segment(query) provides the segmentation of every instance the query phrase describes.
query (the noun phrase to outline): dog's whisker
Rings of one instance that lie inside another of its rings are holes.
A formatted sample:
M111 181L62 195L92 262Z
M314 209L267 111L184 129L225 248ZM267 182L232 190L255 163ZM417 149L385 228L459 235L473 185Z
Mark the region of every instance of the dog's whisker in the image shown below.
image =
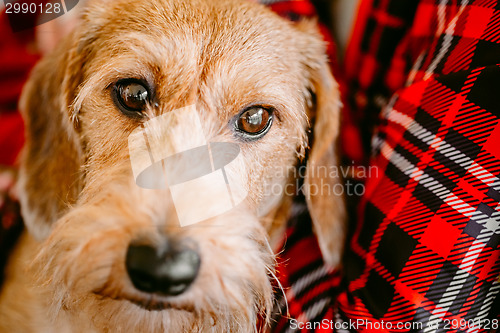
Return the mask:
M283 296L284 301L285 299L285 303L286 313L288 317L289 315L289 309L286 294L284 289L281 283L278 278L273 271L273 270L268 267L266 267L266 268L268 272L272 277L275 282L276 280L277 285Z

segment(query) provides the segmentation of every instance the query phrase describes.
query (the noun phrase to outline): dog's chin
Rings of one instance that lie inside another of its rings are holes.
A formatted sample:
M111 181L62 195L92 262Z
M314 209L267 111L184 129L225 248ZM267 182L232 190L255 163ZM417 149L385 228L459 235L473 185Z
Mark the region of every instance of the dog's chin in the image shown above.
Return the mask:
M85 295L52 290L52 294L57 292L65 294L58 304L52 303L49 312L53 315L52 321L59 323L64 323L71 328L70 332L219 332L255 332L257 319L254 313L244 313L241 307L231 307L226 304L213 304L209 305L204 302L196 302L183 296L172 299L153 294L144 296L125 294L112 295L100 292L92 293Z
M123 293L124 294L115 295L107 294L100 290L93 292L96 295L97 299L108 299L120 302L128 302L146 311L167 311L171 310L180 311L184 311L193 313L195 312L195 308L192 302L180 300L173 300L169 297L156 294L135 295Z
M192 305L157 300L153 297L147 298L137 298L130 296L121 296L114 297L98 294L92 294L75 301L72 305L70 300L58 311L54 312L56 322L65 322L72 332L181 332L216 332L216 327L224 327L228 323L216 322L212 317L202 313L197 313Z
M151 295L144 297L134 295L122 294L114 296L100 293L94 293L86 297L71 301L69 299L54 319L59 322L64 321L72 327L78 327L84 322L91 323L89 327L82 331L94 331L103 332L107 331L162 332L257 332L257 311L248 312L243 310L253 307L249 304L245 307L220 303L208 305L204 302L195 302L184 297L175 297L179 299L171 299L157 295Z

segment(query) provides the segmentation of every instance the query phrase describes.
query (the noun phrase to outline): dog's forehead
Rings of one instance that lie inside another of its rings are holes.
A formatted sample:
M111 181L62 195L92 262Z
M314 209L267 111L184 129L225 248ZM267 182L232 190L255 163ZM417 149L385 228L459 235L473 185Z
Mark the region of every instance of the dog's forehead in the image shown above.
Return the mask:
M152 38L158 38L157 42L168 39L181 41L188 39L197 40L217 48L232 44L239 45L251 43L265 45L278 39L281 45L288 45L292 26L288 21L279 17L264 6L252 2L248 0L158 0L148 1L109 0L105 1L95 1L89 8L85 16L89 30L94 30L102 38L118 37L131 32L141 33Z
M92 41L89 51L98 59L88 62L86 72L98 77L109 77L110 81L130 77L146 77L156 84L158 97L167 101L172 96L189 95L202 86L205 94L224 104L240 104L264 97L285 103L288 96L303 88L307 81L308 69L312 62L307 59L308 49L319 45L311 45L306 40L309 36L298 29L290 22L280 17L265 7L247 0L156 0L145 2L125 0L116 0L95 3L91 5L86 18L85 39Z

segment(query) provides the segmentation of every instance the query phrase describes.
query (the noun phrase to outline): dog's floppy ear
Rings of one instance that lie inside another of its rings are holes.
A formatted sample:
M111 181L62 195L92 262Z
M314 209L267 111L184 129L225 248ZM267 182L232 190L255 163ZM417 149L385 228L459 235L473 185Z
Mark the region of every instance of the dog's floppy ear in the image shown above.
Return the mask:
M66 211L69 206L75 202L81 185L80 167L83 159L79 136L75 124L71 121L70 110L77 88L81 80L80 75L82 65L75 56L76 49L72 43L73 38L69 37L64 40L53 53L46 57L34 68L21 96L20 107L25 123L25 131L26 143L22 154L19 184L22 213L26 225L31 234L39 239L46 237L50 231L51 224Z
M309 108L309 120L312 132L309 141L309 150L307 155L306 174L304 185L306 200L312 220L314 230L325 262L332 267L338 267L340 263L346 234L346 213L343 195L343 184L338 172L339 164L337 153L337 142L340 126L340 96L338 86L331 73L325 51L326 47L318 36L317 25L313 22L301 22L298 27L309 35L309 42L305 46L308 54L306 64L310 73L310 87L313 105Z

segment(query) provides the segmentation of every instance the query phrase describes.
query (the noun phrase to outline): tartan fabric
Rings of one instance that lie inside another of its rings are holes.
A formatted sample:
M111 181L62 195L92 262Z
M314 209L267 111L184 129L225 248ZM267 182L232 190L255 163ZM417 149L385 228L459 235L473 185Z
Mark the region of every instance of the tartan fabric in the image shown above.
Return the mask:
M379 169L379 176L368 180L366 194L362 201L359 221L346 259L349 264L344 276L349 286L338 298L338 320L368 319L374 322L409 323L421 322L422 326L413 327L411 331L442 332L483 332L495 327L486 324L500 313L496 299L499 290L500 260L500 149L500 108L497 104L495 93L500 87L498 82L500 55L499 4L495 1L463 1L459 4L451 1L424 1L419 2L413 26L407 35L408 57L414 53L415 64L409 72L406 87L398 91L384 111L373 146L375 156L371 164ZM358 331L371 331L366 327L357 327ZM422 51L415 55L415 45Z
M395 1L382 0L378 1L361 1L358 11L356 23L346 52L344 65L345 85L343 93L345 101L345 113L349 114L360 133L366 161L370 148L374 125L378 122L378 118L381 107L394 92L404 84L408 67L408 61L405 54L406 34L410 27L415 14L415 9L419 1L415 0ZM353 160L351 155L348 149L343 153Z
M376 135L372 141L373 157L370 164L379 171L368 179L344 262L343 283L337 289L316 298L328 301L320 315L313 317L307 315L311 305L289 311L298 322L328 323L333 316L335 323L314 329L294 330L290 320L282 318L275 327L275 332L308 331L331 331L334 326L340 332L485 332L498 328L500 276L500 121L500 107L495 98L500 88L500 2L491 0L463 1L372 1L362 1L352 41L346 57L347 107L360 120L372 119L360 127L369 130L376 123ZM296 253L305 253L306 246L300 246L312 237L302 229L295 235L292 229L290 239L300 238L287 244L282 261L287 262L297 260ZM310 273L303 264L297 271L289 272L291 287ZM329 274L332 280L339 278L336 274ZM380 109L389 101L378 119Z

